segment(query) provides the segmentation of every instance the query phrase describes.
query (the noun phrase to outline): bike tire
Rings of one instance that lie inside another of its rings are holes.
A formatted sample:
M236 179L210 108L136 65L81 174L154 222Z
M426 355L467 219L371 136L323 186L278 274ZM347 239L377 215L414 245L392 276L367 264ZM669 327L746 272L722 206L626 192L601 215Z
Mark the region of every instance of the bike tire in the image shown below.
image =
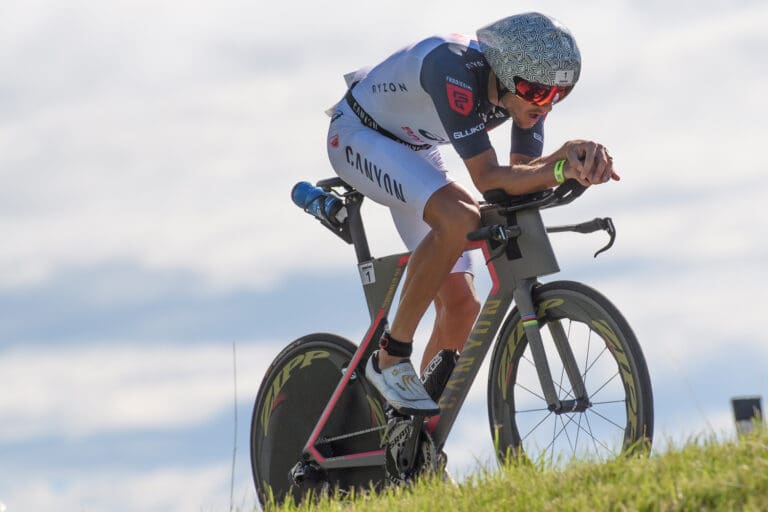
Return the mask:
M279 354L266 372L255 401L251 427L250 451L253 476L258 498L263 507L269 504L279 504L291 499L296 503L302 502L310 494L376 487L385 481L384 466L344 469L325 472L322 481L307 482L299 486L294 484L289 472L300 459L304 447L357 347L352 342L336 335L325 333L314 333L294 341ZM353 375L322 432L321 437L328 439L347 433L357 432L387 424L381 401L378 395L362 376L362 369L357 369ZM324 457L379 449L383 429L317 446Z
M596 290L577 282L558 281L543 285L537 285L532 292L537 317L553 379L560 400L575 398L547 326L549 322L560 321L565 330L590 398L591 406L582 412L554 413L547 408L517 307L511 311L502 327L494 349L489 372L488 395L489 422L499 462L523 459L552 467L565 464L571 459L607 460L623 454L646 453L651 445L653 434L653 396L648 369L640 346L630 326L616 307Z

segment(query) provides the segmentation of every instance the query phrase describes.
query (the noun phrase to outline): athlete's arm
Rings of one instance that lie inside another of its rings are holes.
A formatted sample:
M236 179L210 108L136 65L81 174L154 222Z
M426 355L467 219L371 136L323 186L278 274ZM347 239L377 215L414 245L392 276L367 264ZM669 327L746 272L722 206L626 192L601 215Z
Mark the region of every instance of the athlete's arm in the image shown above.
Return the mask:
M464 160L475 187L482 193L492 189L503 189L511 195L518 195L546 189L557 185L554 175L554 162L549 162L547 158L532 158L526 155L518 154L511 154L511 165L499 165L495 151L491 148L473 157Z
M510 158L510 166L499 165L495 151L491 148L473 157L463 160L476 187L481 193L493 189L500 188L513 195L523 194L543 190L558 185L554 175L554 167L557 160L566 159L563 171L565 179L575 178L585 186L606 182L611 179L620 179L613 169L612 161L604 147L589 141L569 141L557 151L550 155L534 158L523 154L513 153Z
M518 153L512 153L510 156L510 167L517 165L529 163L536 158L526 154Z

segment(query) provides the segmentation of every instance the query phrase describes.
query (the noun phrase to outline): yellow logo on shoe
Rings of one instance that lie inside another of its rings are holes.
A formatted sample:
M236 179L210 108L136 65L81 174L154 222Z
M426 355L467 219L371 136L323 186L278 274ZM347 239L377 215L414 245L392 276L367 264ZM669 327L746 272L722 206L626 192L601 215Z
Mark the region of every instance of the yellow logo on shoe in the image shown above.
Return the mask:
M402 377L402 381L395 384L404 391L414 393L416 389L414 387L414 383L416 380L416 376L413 374L407 374Z

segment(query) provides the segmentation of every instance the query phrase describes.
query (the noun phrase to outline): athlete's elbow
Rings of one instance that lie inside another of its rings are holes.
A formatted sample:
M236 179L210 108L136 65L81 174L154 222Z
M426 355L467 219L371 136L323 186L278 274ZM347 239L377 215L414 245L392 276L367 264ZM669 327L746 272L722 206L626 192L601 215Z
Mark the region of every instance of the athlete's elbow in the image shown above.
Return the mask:
M490 190L504 188L504 184L495 173L485 172L473 177L473 183L477 190L482 194L484 194Z

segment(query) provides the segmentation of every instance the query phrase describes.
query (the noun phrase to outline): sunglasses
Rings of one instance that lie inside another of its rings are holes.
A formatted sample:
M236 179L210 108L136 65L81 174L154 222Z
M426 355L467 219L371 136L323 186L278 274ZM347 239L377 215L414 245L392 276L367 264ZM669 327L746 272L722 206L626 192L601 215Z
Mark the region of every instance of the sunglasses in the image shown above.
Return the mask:
M560 101L568 95L573 88L573 85L569 86L551 86L528 81L519 77L514 77L515 89L515 94L524 100L535 105L542 106L550 103L554 104ZM499 86L499 98L502 98L509 90L501 84L497 77L497 86Z

